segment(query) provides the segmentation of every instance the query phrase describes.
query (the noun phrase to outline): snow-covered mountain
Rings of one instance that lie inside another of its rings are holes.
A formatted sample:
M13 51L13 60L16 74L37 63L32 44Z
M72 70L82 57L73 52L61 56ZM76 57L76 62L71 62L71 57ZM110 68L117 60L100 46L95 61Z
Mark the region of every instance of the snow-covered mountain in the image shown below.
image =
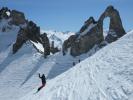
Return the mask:
M24 44L19 51L14 54L12 52L13 43L15 43L18 32L21 28L26 26L25 24L21 25L16 23L23 23L23 20L15 20L16 24L17 25L11 24L11 18L7 18L11 15L9 14L13 15L10 11L5 17L1 17L0 22L0 100L60 100L133 100L133 62L132 64L133 55L132 48L133 50L133 31L128 32L128 33L117 41L112 43L101 49L96 45L86 53L79 56L73 57L68 54L64 56L62 55L62 51L49 55L45 60L42 53L41 55L34 47L35 46L40 51L44 52L43 46L38 42L34 42L30 40L25 43ZM48 31L42 30L40 34L47 33L51 45L54 40L54 45L61 50L63 42L75 33L71 32L64 32ZM42 84L38 77L38 73L44 73L47 79L47 83L45 87L38 93L34 94L39 86ZM85 35L88 30L89 31L92 26L88 27L86 31L81 34ZM106 37L108 32L104 32ZM4 13L6 11L7 8L5 8ZM19 13L20 14L23 16L23 13Z
M26 42L23 46L16 54L12 54L12 48L13 44L16 40L17 35L20 28L20 26L10 25L8 20L7 19L3 19L0 23L0 80L0 100L16 100L30 91L35 87L38 86L38 81L37 76L36 76L38 72L40 72L44 73L49 76L49 79L55 77L61 73L62 73L72 67L72 61L74 60L72 57L64 57L63 58L62 53L57 54L53 56L51 54L48 59L44 59L42 54L38 53L36 49L32 46L30 41ZM47 31L44 32L48 32L48 36L50 39L50 41L54 41L55 45L56 46L61 47L62 44L66 37L66 39L73 33L69 32L65 33L61 32ZM63 66L59 66L58 65L62 59L62 58L67 61L66 62L60 64L62 65L65 63L67 63ZM34 77L35 78L34 82L30 83L28 83L30 85L25 85L29 81L31 77ZM42 45L40 43L40 48L38 44L37 45L39 49L43 49ZM72 60L70 61L68 60L66 60L70 58ZM51 71L53 73L48 73ZM3 30L4 28L4 32ZM64 38L63 36L64 34Z
M76 34L73 32L68 31L66 32L60 32L49 30L41 30L41 34L46 33L47 33L47 35L49 39L51 46L53 41L54 43L54 47L57 47L60 51L62 48L63 43L67 38L68 40L69 36ZM44 52L44 48L43 48L42 44L38 43L40 42L36 43L32 41L31 41L36 47L39 51Z
M37 52L35 48L28 42L14 55L12 55L12 44L15 40L19 28L13 25L11 30L4 32L0 32L0 48L4 48L0 50L0 80L1 78L0 85L0 100L43 100L44 98L48 100L99 100L132 100L133 96L133 92L132 77L133 79L132 70L133 70L132 63L133 51L132 53L133 44L132 46L133 38L133 31L129 32L123 37L119 40L98 51L96 54L94 54L98 48L94 47L91 51L86 54L78 56L75 58L69 55L63 56L61 52L54 55L50 55L47 59L44 59L41 54ZM40 81L38 77L38 72L45 73L47 79L47 83L46 87L37 94L34 93L40 85ZM51 32L48 33L57 36L60 40L63 37L63 33ZM76 62L76 66L73 66L72 62ZM83 62L78 63L79 58ZM66 39L69 36L65 34ZM93 57L88 57L93 54ZM51 38L51 42L52 40L54 38ZM58 40L57 38L53 40ZM56 43L61 43L60 41ZM62 34L62 35L57 34Z
M52 44L52 41L55 41L55 47L57 47L61 49L64 41L70 37L70 36L76 34L73 32L68 31L66 32L60 32L54 31L48 30L50 31L41 30L41 33L45 33L43 32L47 33L49 39L51 44Z
M129 32L119 40L111 44L100 50L94 55L86 59L69 70L54 78L55 79L48 80L46 87L37 94L34 94L35 90L36 92L37 87L25 96L20 99L21 100L45 100L43 99L50 100L132 100L133 98L133 65L132 61L133 57L133 31Z

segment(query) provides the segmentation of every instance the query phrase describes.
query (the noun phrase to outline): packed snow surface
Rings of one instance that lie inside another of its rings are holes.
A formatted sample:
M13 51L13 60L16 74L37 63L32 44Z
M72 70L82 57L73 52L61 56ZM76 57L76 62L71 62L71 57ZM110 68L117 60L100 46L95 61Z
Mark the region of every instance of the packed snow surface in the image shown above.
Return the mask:
M48 80L46 85L39 93L35 94L33 93L36 91L37 87L19 100L133 100L133 30L119 40L105 47L92 56L86 59L72 68L63 73L56 77L50 80Z

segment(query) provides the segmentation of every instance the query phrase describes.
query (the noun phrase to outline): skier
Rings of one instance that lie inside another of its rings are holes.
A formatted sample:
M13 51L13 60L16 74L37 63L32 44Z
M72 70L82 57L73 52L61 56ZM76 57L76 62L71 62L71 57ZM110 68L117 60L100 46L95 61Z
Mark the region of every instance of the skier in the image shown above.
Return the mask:
M73 66L75 66L75 62L73 62Z
M41 79L42 83L43 84L39 87L37 92L38 92L44 87L46 83L46 79L44 74L43 73L41 77L39 72L39 78Z
M80 64L80 59L78 61Z

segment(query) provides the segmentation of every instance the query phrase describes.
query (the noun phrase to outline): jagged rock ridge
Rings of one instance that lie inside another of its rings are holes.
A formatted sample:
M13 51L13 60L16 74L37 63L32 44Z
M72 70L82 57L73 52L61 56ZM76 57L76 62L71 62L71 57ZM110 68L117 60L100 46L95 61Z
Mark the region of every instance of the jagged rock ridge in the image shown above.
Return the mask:
M13 53L16 53L26 41L30 40L31 41L38 43L38 42L42 44L44 48L44 55L45 57L50 54L50 45L49 40L46 33L42 34L40 34L40 27L37 26L34 22L30 21L29 21L26 26L26 27L20 29L19 33L18 34L17 39L14 45L13 46Z
M50 48L49 38L47 37L47 33L45 33L41 34L40 31L40 27L36 25L33 21L29 21L25 19L25 17L24 13L21 12L16 10L11 10L6 7L2 7L4 8L1 8L0 13L0 21L4 19L5 20L7 20L8 24L8 26L10 26L14 25L19 27L21 29L18 32L17 38L15 43L13 45L13 54L14 54L21 48L23 44L27 42L28 40L31 41L38 43L38 42L42 44L44 49L44 55L45 57L51 53L49 52L55 53L59 51L58 48L53 47L54 45L51 47ZM6 29L4 26L2 29L3 32L7 30ZM33 43L32 45L34 45Z
M110 17L110 21L109 30L108 34L105 39L108 43L110 43L117 40L119 38L126 34L125 30L124 30L120 16L118 11L116 9L115 10L113 6L111 6L107 7L107 9L105 11L100 17L98 21L98 22L100 25L100 27L104 27L103 26L103 22L106 17ZM102 29L102 34L103 32L103 28Z
M71 36L64 42L63 47L63 55L65 55L68 50L69 47L70 49L70 54L73 56L77 56L84 53L88 52L94 45L99 45L100 47L102 43L103 46L103 41L105 41L109 43L116 41L116 40L125 34L126 34L126 33L122 25L122 22L118 11L112 6L108 6L104 12L100 17L98 21L95 21L93 17L91 17L86 21L85 22L83 26L77 34L73 36ZM104 40L103 31L103 22L106 17L109 17L110 19L110 23L108 35L107 35Z
M4 8L1 8L0 13L0 19L10 19L9 24L18 25L25 24L27 22L25 18L24 13L20 12L16 10L11 10L6 7L2 7Z

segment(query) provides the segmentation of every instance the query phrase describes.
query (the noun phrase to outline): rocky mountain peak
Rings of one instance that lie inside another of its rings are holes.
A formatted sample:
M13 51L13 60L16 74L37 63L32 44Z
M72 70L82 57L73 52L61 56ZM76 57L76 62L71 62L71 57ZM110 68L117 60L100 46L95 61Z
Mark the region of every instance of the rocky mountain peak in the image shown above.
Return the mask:
M68 48L70 48L70 54L73 56L77 56L79 55L87 52L95 46L93 45L98 45L100 46L103 41L105 41L109 43L116 41L117 39L121 37L125 34L126 34L125 30L124 30L120 16L118 10L117 10L111 5L107 7L100 17L98 21L95 21L93 17L91 17L86 21L85 21L84 25L83 25L78 33L78 37L75 37L74 40L76 41L68 41L72 38L71 36L64 42L63 47L63 54L65 54L66 53ZM108 35L107 35L104 40L103 31L103 22L106 17L109 17L110 18L109 29Z

